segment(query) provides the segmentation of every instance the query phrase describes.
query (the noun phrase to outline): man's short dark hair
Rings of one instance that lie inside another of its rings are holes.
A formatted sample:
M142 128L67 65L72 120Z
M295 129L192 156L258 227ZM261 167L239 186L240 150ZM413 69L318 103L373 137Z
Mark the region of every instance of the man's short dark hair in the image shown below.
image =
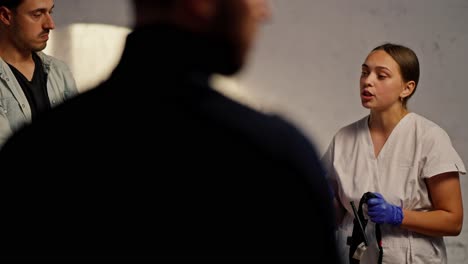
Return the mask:
M10 9L14 9L18 7L23 1L24 0L0 0L0 7L2 6L6 7Z

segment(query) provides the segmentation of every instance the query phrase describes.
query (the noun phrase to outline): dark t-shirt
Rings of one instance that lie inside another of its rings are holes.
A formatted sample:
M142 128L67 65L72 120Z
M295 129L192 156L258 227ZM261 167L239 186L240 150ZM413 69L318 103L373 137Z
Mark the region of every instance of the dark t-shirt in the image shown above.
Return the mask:
M50 103L48 96L47 89L47 75L44 71L42 64L42 62L37 54L33 52L33 59L35 63L35 68L32 80L28 80L23 74L12 65L8 64L13 72L25 95L31 108L32 120L36 120L37 116L50 109L51 108Z

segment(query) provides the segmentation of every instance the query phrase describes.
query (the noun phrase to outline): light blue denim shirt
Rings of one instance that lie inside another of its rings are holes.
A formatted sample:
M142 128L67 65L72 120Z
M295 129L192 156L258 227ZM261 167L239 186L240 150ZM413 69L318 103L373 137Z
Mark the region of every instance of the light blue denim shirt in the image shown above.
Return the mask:
M25 124L31 122L32 115L30 106L24 93L14 74L6 62L0 57L0 148L13 133L19 129ZM38 51L38 55L42 61L45 73L47 74L47 91L51 106L54 107L68 99L78 94L75 80L68 67L64 62Z

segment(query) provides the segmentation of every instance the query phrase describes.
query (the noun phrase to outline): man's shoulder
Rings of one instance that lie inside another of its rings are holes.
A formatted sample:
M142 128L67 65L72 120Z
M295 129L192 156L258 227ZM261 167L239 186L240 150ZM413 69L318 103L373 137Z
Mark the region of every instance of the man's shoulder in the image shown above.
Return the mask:
M215 98L208 100L205 106L207 109L208 117L213 123L225 126L238 138L246 142L250 142L251 148L257 150L265 155L281 161L301 170L308 170L314 167L318 173L320 169L318 162L317 152L312 139L305 134L292 122L279 115L272 113L265 113L257 110L226 97L214 93Z
M36 52L36 53L44 64L50 67L51 66L52 66L59 69L68 69L69 68L66 62L62 60L53 56L47 54L41 51L40 52Z
M278 145L289 144L292 142L299 142L305 145L311 145L310 141L294 123L275 113L269 113L263 112L219 94L219 93L213 91L213 98L205 102L207 109L210 113L210 116L218 121L222 121L243 133L250 135L259 139L260 140L272 145Z

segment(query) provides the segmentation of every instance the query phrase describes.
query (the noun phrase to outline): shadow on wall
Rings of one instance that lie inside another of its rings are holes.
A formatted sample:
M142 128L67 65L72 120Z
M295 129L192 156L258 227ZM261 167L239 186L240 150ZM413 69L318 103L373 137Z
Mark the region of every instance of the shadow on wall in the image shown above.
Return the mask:
M130 33L130 28L103 24L80 24L71 24L65 27L59 28L53 31L47 47L44 51L46 54L51 55L65 61L70 68L76 80L79 91L83 92L95 86L107 78L118 62L124 47L126 36Z

